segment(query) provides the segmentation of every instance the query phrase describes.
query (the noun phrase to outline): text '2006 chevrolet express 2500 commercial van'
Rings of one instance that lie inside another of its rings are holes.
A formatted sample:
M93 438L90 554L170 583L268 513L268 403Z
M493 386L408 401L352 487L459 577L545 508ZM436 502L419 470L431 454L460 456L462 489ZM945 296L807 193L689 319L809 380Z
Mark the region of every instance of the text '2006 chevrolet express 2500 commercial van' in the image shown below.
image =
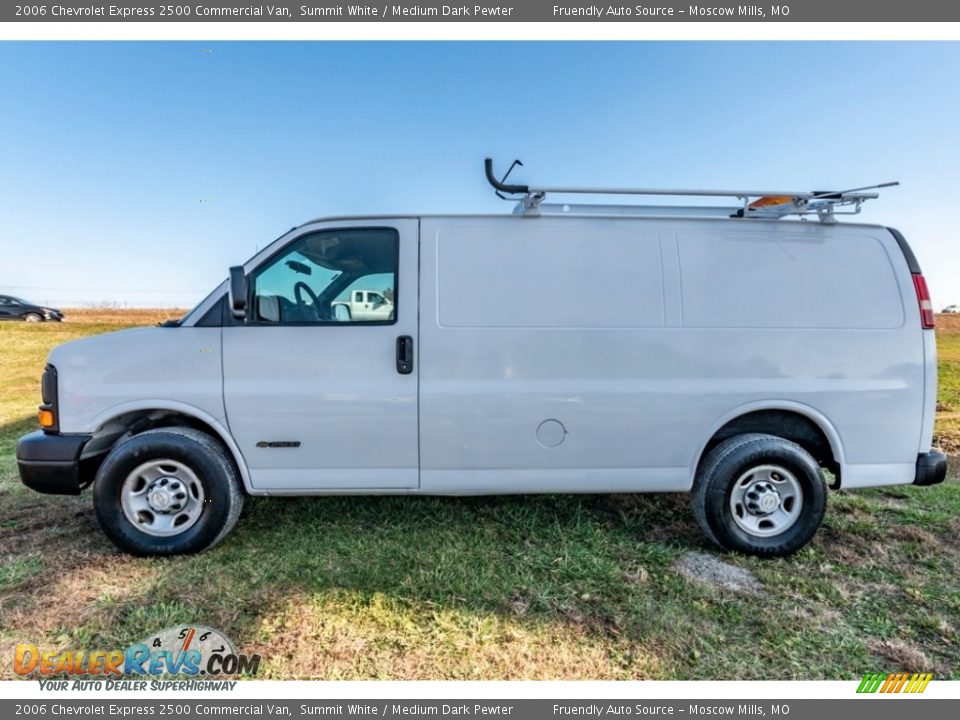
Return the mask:
M817 193L539 188L496 180L488 159L486 176L498 191L520 199L514 215L337 218L312 221L289 231L230 274L230 279L178 322L81 339L53 349L42 377L41 430L21 438L17 452L22 481L39 492L76 494L92 482L95 510L105 533L126 552L160 555L200 551L219 541L237 521L245 495L586 493L691 492L695 518L710 541L727 549L771 557L792 553L812 539L824 515L828 480L834 489L942 482L947 458L931 449L936 393L934 319L924 277L903 235L883 226L835 222L877 194L860 191ZM737 197L735 207L553 205L543 202L548 192Z

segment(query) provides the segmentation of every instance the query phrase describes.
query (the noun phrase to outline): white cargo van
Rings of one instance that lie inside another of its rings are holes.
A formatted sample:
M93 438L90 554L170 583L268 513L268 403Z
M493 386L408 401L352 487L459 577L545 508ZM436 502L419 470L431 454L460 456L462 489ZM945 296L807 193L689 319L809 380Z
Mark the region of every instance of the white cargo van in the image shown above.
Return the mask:
M499 192L520 197L516 214L500 216L400 216L320 219L296 227L259 252L181 321L76 340L53 350L42 378L41 430L21 438L17 452L22 481L39 492L76 494L92 483L96 513L107 536L130 553L162 555L199 551L219 541L236 522L245 495L587 493L691 492L695 517L709 540L726 549L772 557L792 553L810 541L825 514L827 473L833 489L943 482L947 457L931 449L936 393L934 319L921 268L901 234L881 226L835 222L877 194L858 191L819 193L555 189L509 184L495 178L488 160L486 175ZM737 197L734 208L546 204L547 192ZM353 291L378 288L391 298L390 314L354 315L336 310Z

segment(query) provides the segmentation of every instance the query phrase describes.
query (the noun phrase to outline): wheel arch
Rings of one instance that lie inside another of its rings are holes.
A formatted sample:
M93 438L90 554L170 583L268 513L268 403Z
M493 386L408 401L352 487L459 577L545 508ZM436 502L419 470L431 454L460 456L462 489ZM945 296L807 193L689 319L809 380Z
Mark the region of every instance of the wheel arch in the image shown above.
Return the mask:
M813 407L793 401L751 403L737 407L715 420L694 456L690 465L691 479L695 476L702 461L717 444L730 437L744 433L763 433L783 437L798 444L835 475L834 489L839 487L845 462L842 441L839 433L827 417Z
M224 423L201 409L182 403L159 400L118 405L101 413L92 420L91 426L95 428L89 448L103 457L121 439L152 429L166 427L190 427L205 432L221 442L233 460L240 475L246 493L251 494L250 476L243 456Z

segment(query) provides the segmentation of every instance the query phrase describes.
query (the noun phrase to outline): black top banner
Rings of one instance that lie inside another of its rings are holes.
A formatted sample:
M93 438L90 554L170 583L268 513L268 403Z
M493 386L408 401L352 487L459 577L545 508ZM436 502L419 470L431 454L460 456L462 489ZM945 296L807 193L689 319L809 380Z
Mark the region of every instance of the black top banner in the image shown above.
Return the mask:
M209 0L169 4L134 0L107 2L92 0L63 0L59 2L31 2L20 4L3 4L0 8L0 21L9 22L421 22L847 22L960 22L960 4L933 0L804 0L785 3L754 2L746 3L708 1L631 3L573 2L569 0L480 0L480 4L437 3L429 0L392 2L332 2L328 0L261 3L232 0Z
M271 700L195 699L182 697L175 700L145 697L138 700L42 698L26 701L0 700L0 710L4 717L28 716L33 720L50 720L67 716L94 718L141 718L173 715L179 720L219 718L282 717L298 720L305 718L352 720L458 720L480 718L487 720L620 720L627 716L660 719L729 716L738 720L817 720L833 716L852 718L868 717L872 720L938 720L956 715L956 700L932 700L886 699L873 702L853 699L827 700L663 700L607 699L585 700L542 699L532 700L492 699L439 701L427 699L335 699Z

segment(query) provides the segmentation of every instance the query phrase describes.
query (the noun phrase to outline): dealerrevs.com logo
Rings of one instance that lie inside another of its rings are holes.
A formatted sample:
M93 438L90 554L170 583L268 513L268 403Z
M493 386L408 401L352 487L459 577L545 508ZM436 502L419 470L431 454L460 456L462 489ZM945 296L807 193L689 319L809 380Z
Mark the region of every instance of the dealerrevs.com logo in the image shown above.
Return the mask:
M37 645L28 643L18 644L15 649L14 671L18 676L45 678L59 677L110 678L185 676L192 678L218 678L241 676L254 676L258 672L261 659L259 655L237 653L232 642L220 631L200 625L188 625L168 628L124 649L72 651L41 650Z

